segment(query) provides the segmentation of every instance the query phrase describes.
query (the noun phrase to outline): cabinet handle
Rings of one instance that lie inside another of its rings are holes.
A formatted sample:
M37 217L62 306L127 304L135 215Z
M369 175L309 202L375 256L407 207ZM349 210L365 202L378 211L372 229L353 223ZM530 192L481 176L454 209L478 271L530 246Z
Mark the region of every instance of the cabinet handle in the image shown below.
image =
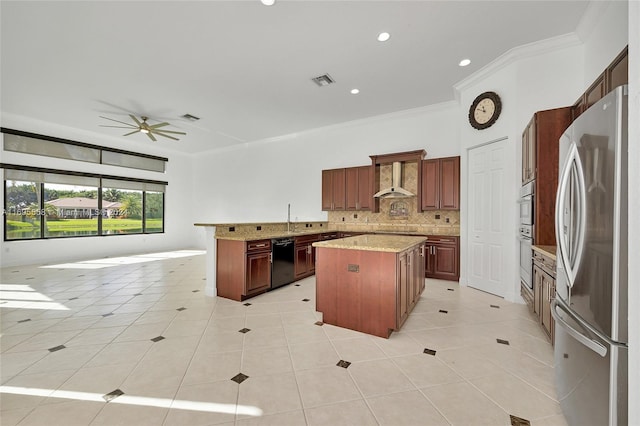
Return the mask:
M307 253L310 254L312 253L312 249L311 246L307 246Z
M272 263L273 263L273 260L272 253L269 253L269 262Z
M261 244L258 244L254 246L256 247L264 247L268 245L265 243Z

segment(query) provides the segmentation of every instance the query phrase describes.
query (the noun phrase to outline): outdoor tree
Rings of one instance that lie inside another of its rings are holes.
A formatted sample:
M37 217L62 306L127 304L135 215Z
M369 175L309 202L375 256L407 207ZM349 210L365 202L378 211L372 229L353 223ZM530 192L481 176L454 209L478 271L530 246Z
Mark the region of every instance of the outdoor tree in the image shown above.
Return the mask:
M141 219L142 215L142 207L141 192L129 192L124 194L121 201L122 205L121 209L125 212L125 217L136 219Z

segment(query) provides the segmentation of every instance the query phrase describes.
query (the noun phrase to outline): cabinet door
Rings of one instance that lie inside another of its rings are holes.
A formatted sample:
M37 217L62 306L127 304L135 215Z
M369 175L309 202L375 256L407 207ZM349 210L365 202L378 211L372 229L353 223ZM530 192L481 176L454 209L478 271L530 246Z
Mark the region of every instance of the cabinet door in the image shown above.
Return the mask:
M358 187L357 206L357 210L371 210L372 205L373 201L373 196L371 183L372 175L372 166L362 166L357 168L358 170Z
M585 109L587 109L594 104L599 100L606 94L605 89L606 89L605 85L605 81L604 74L601 74L598 78L586 92L586 102Z
M542 280L544 272L538 267L534 265L533 268L533 275L534 307L533 305L534 314L540 319L542 311L543 297L543 280Z
M257 253L247 254L247 269L245 295L249 295L258 291L260 291L270 287L271 283L271 260L270 262L271 252L263 252L261 253Z
M460 157L452 157L450 158L444 158L440 160L440 186L439 190L440 206L440 210L459 210L459 199L460 177Z
M295 250L295 278L301 278L309 274L308 263L308 252L309 244L303 245L296 245Z
M308 247L307 252L307 267L309 275L311 275L315 274L315 258L316 248L314 247L310 244Z
M441 207L439 202L440 198L439 190L440 186L440 165L439 160L423 160L421 165L422 167L422 205L421 207L423 211L432 210L437 210Z
M434 276L443 279L457 279L458 273L458 266L457 249L455 245L434 245Z
M434 245L427 243L425 246L425 277L433 277L435 270L435 262L434 249Z
M530 182L536 178L536 146L537 142L536 125L536 120L534 116L529 125L527 129L528 136L527 137L528 142L527 149L527 178L526 182Z
M345 175L346 183L345 188L346 210L358 210L358 191L359 187L358 184L358 180L359 176L357 167L354 167L345 169Z
M552 319L550 307L551 297L552 290L554 286L552 277L546 273L542 272L542 296L543 296L541 301L542 305L541 310L541 322L545 330L550 337L552 336Z
M322 170L322 210L326 211L333 209L333 186L332 182L333 172L332 170Z
M607 93L611 91L617 87L628 83L628 47L614 60L607 70Z
M409 308L409 302L408 300L409 294L408 260L406 251L398 255L398 273L399 275L398 280L399 290L398 288L397 316L398 328L402 325L408 316Z
M346 177L345 169L334 169L332 178L333 196L333 210L346 210L346 182L345 175Z
M521 154L522 158L521 163L521 182L523 186L527 181L528 173L527 169L528 159L528 127L526 127L522 134Z

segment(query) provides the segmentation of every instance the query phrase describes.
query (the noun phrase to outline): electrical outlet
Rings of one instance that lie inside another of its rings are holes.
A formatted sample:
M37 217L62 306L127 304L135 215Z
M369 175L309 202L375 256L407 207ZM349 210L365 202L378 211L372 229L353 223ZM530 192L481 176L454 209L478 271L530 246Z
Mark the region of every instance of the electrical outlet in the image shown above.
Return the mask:
M450 219L447 217L445 220L446 223L450 223Z
M358 217L357 213L353 215L353 218L355 219L359 218Z
M235 232L235 227L229 227L229 232Z
M345 217L342 217L342 221L344 222L345 221Z
M259 231L263 228L260 226L256 226L256 230Z
M436 214L435 217L435 219L440 219L440 214Z

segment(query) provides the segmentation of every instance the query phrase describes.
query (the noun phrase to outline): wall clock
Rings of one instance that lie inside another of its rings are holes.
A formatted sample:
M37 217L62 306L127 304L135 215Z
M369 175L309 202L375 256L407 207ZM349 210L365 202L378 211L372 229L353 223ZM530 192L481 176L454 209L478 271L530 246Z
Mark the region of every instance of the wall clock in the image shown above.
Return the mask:
M468 116L471 126L479 130L485 129L493 125L497 120L501 112L501 98L494 92L484 92L476 97L470 107Z

